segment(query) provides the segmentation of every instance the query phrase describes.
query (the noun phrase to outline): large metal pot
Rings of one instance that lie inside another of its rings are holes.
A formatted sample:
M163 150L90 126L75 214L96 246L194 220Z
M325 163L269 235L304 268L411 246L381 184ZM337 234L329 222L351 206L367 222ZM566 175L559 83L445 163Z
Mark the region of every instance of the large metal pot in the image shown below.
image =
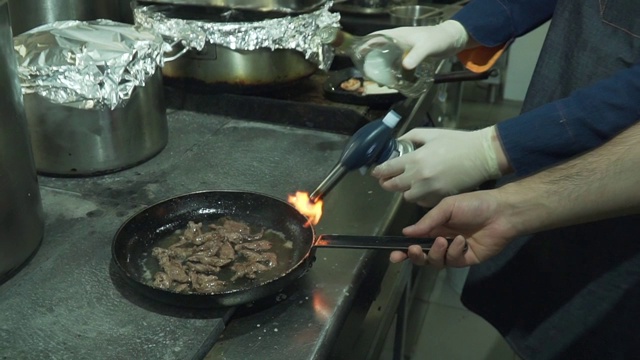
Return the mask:
M18 35L31 29L41 25L57 21L66 20L82 20L105 19L119 20L120 14L120 5L118 1L114 0L96 0L92 1L80 0L9 0L9 6L12 22L13 34Z
M137 86L125 106L112 109L82 109L62 104L56 104L44 97L37 94L25 94L25 106L37 169L41 174L63 176L83 176L103 174L117 171L134 166L147 160L159 153L166 146L168 139L168 129L161 73L159 68L154 75L147 79L144 86Z
M14 38L14 53L18 60L27 118L37 171L41 174L59 176L88 176L118 171L142 163L159 153L168 143L168 129L161 71L163 44L162 37L155 33L138 29L131 25L105 20L84 22L68 21L54 23L25 33Z
M176 60L166 63L161 71L169 79L189 79L208 86L224 86L249 88L277 85L292 82L309 76L317 70L317 66L305 59L299 51L283 49L276 50L264 49L258 49L250 51L238 50L233 50L220 45L207 43L202 51L190 50Z
M311 75L319 68L316 58L323 58L323 54L316 54L321 51L312 47L308 32L313 31L319 18L325 21L330 16L328 10L320 9L311 13L292 16L277 12L260 12L233 9L229 11L215 7L189 6L152 6L136 6L136 22L152 27L169 39L177 39L173 56L187 49L186 53L165 64L162 70L164 77L170 81L185 80L193 82L197 85L206 85L207 89L217 88L226 91L250 92L296 81ZM205 38L204 45L196 40Z
M17 75L17 65L13 50L12 32L10 22L7 0L0 0L0 282L27 260L36 250L43 236L44 220L41 200L25 117L20 84Z

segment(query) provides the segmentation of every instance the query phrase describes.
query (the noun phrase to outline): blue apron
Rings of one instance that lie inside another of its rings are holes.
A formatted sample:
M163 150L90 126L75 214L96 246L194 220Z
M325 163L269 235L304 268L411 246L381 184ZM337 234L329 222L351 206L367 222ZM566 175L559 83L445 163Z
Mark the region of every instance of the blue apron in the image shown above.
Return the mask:
M498 256L484 263L471 268L462 295L463 305L492 323L523 359L640 359L640 217L630 216L549 231L517 239ZM635 63L640 57L640 0L559 0L523 106L524 112L554 100L568 96L572 90L589 85Z

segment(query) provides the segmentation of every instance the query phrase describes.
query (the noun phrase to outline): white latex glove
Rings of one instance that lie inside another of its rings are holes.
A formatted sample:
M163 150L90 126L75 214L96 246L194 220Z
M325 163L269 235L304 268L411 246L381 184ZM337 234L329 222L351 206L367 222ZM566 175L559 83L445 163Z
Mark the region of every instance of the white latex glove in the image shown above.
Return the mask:
M380 180L381 187L389 191L402 191L406 200L427 207L432 207L445 197L473 189L485 181L499 178L501 174L497 152L504 158L501 147L497 140L494 126L475 131L467 131L427 128L414 129L401 137L412 142L417 147L414 151L383 163L374 168L371 174Z
M441 59L449 57L458 53L466 47L469 39L467 32L461 24L454 20L447 20L439 24L431 26L403 27L374 32L377 34L383 34L393 38L406 45L411 49L405 57L403 61L403 67L410 70L415 68L421 61L428 57Z

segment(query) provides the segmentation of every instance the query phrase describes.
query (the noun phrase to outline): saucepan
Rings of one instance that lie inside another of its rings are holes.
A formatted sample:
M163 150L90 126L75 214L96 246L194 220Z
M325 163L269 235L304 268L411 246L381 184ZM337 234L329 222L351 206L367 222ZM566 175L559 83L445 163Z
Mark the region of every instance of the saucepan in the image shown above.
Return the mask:
M325 247L330 248L405 250L411 245L418 244L427 252L433 244L435 239L382 236L316 235L313 226L308 225L308 219L287 202L265 194L242 191L200 191L167 199L144 209L131 217L117 230L112 243L112 254L114 265L133 289L150 298L172 305L197 308L207 308L242 305L275 294L306 273L312 265L316 249ZM210 293L178 292L153 286L150 275L157 260L151 256L153 249L177 231L186 228L189 222L212 224L224 218L250 224L252 229L272 232L287 245L288 253L278 253L278 266L262 273L254 279L243 279Z

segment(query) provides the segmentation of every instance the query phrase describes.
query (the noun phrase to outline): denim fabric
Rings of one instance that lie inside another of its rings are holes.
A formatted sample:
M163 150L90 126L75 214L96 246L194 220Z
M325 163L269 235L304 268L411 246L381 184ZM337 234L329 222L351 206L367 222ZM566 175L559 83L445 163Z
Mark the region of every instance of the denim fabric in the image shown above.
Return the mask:
M487 320L502 334L521 358L541 360L617 360L640 359L640 269L640 216L618 218L544 232L515 240L501 255L471 268L461 298L465 307Z
M527 33L550 19L558 0L475 0L466 5L451 18L461 23L472 37L484 45L490 47L506 44L517 37Z
M527 31L553 13L551 25L537 64L523 107L523 115L498 123L498 132L507 156L518 176L525 176L596 147L608 140L640 119L640 20L640 1L628 0L561 0L557 1L493 0L475 0L455 17L480 41L506 41ZM496 27L480 26L484 19L469 12L475 9L488 16L501 16L502 20L495 20Z
M491 323L524 359L584 360L595 359L620 360L640 358L640 215L607 220L542 232L518 239L499 255L471 269L461 297L464 305ZM554 10L547 8L534 15L535 4L555 5L550 1L475 0L457 16L478 40L507 42L553 12L549 32L542 49L521 115L498 124L499 136L518 177L527 175L598 146L640 119L640 0L558 0ZM500 26L491 29L479 15L502 17L494 22ZM532 12L523 11L529 5Z

